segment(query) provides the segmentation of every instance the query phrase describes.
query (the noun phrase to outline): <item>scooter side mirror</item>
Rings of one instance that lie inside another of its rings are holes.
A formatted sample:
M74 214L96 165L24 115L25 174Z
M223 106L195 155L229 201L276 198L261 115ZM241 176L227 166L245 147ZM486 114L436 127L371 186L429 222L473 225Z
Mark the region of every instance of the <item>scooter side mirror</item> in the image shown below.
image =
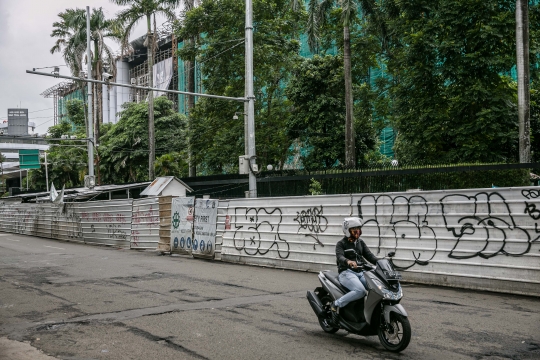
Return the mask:
M395 256L395 252L391 252L386 255L391 258Z

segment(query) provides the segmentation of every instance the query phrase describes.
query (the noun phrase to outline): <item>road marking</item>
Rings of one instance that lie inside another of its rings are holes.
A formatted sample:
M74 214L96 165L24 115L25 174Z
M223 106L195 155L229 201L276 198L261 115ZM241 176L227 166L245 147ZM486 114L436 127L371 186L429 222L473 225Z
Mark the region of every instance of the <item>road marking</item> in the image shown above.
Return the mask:
M57 249L66 250L63 248L55 247L51 246L47 246L45 244L44 247L50 248Z
M14 242L19 242L19 240L11 239L9 239L5 238L7 239L3 239L1 240L6 240Z
M0 236L8 236L11 234L0 234Z

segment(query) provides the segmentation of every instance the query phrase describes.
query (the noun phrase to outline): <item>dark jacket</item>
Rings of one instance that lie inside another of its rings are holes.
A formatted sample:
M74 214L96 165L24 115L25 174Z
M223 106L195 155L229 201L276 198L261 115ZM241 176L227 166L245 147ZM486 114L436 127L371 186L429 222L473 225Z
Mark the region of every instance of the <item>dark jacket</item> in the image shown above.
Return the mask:
M354 243L350 242L346 236L336 244L336 254L338 270L339 273L350 268L347 264L347 260L357 261L353 256L347 258L345 255L345 250L352 249L356 250L359 260L364 259L375 265L378 260L379 260L369 249L366 245L363 240L359 239ZM359 266L362 264L358 264Z

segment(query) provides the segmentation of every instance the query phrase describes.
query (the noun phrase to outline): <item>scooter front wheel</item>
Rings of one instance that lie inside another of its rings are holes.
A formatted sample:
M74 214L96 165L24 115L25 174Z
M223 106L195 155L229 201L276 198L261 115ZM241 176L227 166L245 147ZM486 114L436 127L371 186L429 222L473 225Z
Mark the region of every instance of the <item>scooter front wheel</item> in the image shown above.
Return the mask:
M394 352L399 352L404 350L409 344L411 337L411 327L408 318L396 313L391 313L390 323L386 327L381 325L378 330L378 336L383 346L388 350Z
M335 333L340 329L333 326L330 318L328 316L326 317L319 317L319 323L324 332L331 333L331 334ZM333 300L329 295L325 295L320 299L326 310L328 308Z

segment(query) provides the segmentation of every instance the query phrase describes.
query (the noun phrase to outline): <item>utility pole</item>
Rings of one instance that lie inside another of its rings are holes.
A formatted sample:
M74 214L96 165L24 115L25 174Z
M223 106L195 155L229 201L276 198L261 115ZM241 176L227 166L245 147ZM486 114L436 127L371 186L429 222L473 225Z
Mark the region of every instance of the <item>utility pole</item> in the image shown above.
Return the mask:
M154 117L154 95L153 91L149 91L148 96L148 107L149 145L149 180L153 182L155 175L155 171L154 167L155 159L155 140ZM150 16L147 16L147 52L148 69L149 77L149 81L150 87L153 87L153 67L154 35L151 30Z
M518 95L518 109L519 131L519 159L520 163L527 163L531 162L530 149L530 114L529 59L529 37L528 4L528 0L516 0L516 43Z
M94 140L93 126L92 87L92 82L89 81L87 85L88 87L87 95L88 97L88 128L87 132L89 141L87 142L88 156L88 175L93 178L94 176L94 156L93 152ZM90 7L86 6L87 34L87 78L92 81L92 68L91 45L90 16Z
M252 26L253 13L252 0L246 0L245 29L245 59L246 63L245 67L246 85L247 113L247 132L248 142L249 170L249 198L257 198L257 188L256 175L253 170L253 165L255 165L256 154L255 145L255 123L254 118L255 114L254 101L255 101L253 80L253 24Z

